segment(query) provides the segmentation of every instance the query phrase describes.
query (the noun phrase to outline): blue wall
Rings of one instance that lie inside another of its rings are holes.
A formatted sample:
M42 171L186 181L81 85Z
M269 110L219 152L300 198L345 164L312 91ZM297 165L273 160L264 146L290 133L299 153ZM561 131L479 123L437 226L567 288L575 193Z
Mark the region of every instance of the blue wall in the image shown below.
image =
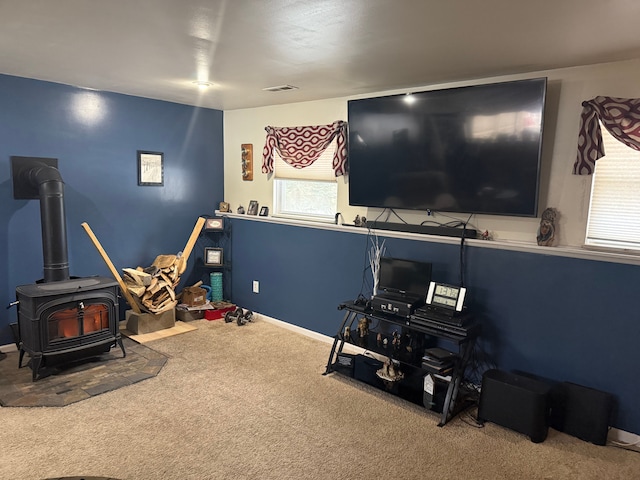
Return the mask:
M71 276L112 275L81 226L84 221L89 224L117 269L149 265L158 254L174 254L183 249L200 214L212 214L223 194L223 112L117 94L93 91L40 81L0 75L0 274L0 306L0 345L13 342L8 323L16 321L15 309L5 310L4 306L15 299L15 286L43 279L43 263L39 200L14 200L10 156L54 157L58 159L58 168L65 183L65 200ZM164 186L137 186L137 150L164 152ZM188 268L193 266L195 259L193 255Z
M554 381L569 381L615 394L619 406L612 426L640 434L640 410L637 406L640 390L637 374L640 359L638 344L640 337L640 296L636 293L640 280L640 267L628 265L487 248L465 246L465 283L469 291L468 304L483 324L482 346L498 367L508 370L522 370ZM343 316L336 308L341 301L356 298L360 293L368 248L366 235L291 226L233 218L232 277L233 299L238 305L329 336L335 336ZM460 248L456 245L387 238L387 255L433 263L432 278L446 282L460 282ZM260 294L254 294L251 290L253 280L260 280Z

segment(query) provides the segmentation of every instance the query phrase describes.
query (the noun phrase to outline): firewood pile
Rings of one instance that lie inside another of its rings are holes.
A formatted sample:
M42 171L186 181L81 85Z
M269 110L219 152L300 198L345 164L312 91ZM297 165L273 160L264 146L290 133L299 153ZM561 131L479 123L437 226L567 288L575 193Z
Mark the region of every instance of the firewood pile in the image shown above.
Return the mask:
M188 259L205 222L205 217L199 217L183 251L176 255L158 255L150 267L123 268L124 278L120 275L97 238L87 223L83 221L82 226L85 230L109 269L118 283L123 294L134 313L145 313L158 314L173 309L179 302L175 290L180 281L180 276L185 272Z
M174 308L178 303L175 291L180 281L180 277L186 269L186 263L181 254L176 255L158 255L150 267L123 268L123 281L128 291L142 311L154 314L158 314Z

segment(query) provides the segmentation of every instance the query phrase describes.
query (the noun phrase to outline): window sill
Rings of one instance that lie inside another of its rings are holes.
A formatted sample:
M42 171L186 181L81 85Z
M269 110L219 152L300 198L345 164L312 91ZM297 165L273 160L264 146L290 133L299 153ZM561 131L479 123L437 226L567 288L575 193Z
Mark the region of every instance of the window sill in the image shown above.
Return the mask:
M565 257L589 260L636 265L640 265L640 255L627 253L602 251L575 246L543 247L533 243L513 241L504 241L473 239L466 239L464 243L475 247L496 249ZM369 234L369 229L349 225L308 221L269 216L265 217L216 211L216 214L237 219L303 227L365 235ZM438 243L459 245L461 240L455 237L449 237L414 233L372 229L371 232L383 237L406 239Z

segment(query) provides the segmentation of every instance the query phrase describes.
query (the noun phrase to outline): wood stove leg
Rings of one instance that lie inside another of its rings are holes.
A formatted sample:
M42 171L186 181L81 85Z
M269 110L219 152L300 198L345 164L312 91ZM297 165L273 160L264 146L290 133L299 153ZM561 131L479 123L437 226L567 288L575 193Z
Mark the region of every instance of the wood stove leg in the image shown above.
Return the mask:
M22 364L25 352L26 351L22 348L20 348L19 357L19 363L18 368L22 368L23 366Z
M31 357L32 379L33 383L37 380L38 374L42 360L43 357L42 354L36 354Z
M121 349L123 354L123 358L127 357L126 356L126 353L122 339L122 337L118 337L117 339L118 345L119 345Z

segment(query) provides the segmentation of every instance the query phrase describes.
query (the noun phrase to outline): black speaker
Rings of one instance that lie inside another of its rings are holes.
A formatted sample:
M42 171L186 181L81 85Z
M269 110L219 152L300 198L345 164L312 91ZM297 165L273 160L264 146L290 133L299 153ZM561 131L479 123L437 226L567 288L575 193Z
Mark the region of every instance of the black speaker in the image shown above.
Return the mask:
M606 445L608 430L614 407L614 398L611 394L591 388L568 382L563 382L553 387L551 394L551 408L550 427L596 445Z
M480 423L487 421L497 424L529 436L532 442L537 443L543 442L547 438L549 424L550 396L551 385L530 377L494 369L486 371L483 375L480 399L477 417Z

